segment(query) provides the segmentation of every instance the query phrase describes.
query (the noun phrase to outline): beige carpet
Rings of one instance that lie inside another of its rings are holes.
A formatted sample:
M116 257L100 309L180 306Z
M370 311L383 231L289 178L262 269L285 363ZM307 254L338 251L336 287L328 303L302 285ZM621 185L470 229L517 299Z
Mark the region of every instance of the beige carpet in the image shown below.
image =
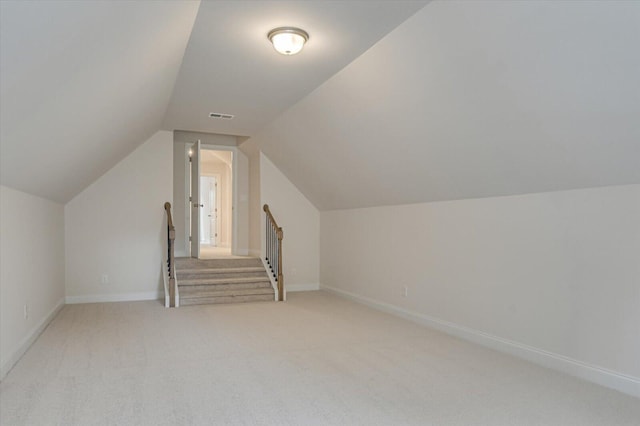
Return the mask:
M289 302L228 305L203 305L167 310L158 302L144 302L67 305L0 385L0 419L2 425L504 425L636 425L640 423L640 400L435 332L409 322L321 292L289 294Z
M228 258L241 257L239 256L235 256L231 254L231 248L219 247L212 246L204 244L200 244L200 258L203 259Z

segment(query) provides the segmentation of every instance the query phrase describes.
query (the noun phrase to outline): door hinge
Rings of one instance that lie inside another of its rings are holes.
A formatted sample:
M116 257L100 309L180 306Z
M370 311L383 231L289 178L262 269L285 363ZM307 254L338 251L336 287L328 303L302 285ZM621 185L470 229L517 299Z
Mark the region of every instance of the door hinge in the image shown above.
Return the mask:
M192 237L190 235L189 237L189 241L191 242L192 241Z
M189 200L190 203L192 201L192 197L190 195Z

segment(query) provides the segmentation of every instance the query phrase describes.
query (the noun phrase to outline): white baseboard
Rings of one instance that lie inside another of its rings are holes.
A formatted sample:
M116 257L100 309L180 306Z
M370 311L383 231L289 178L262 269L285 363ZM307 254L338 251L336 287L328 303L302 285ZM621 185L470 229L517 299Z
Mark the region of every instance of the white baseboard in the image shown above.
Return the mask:
M524 359L542 366L562 372L640 398L640 378L626 375L564 356L496 336L423 314L407 310L397 306L375 300L336 288L320 285L320 289L328 291L337 295L385 312L396 315L409 320L466 340Z
M0 380L3 380L9 372L49 324L55 317L65 304L64 298L61 298L50 312L28 333L5 363L0 366Z
M286 292L293 292L312 291L316 291L320 289L320 285L317 283L295 284L291 284L293 285L286 284L286 279L285 281L285 286Z
M248 256L249 254L249 249L236 249L236 252L232 254L239 256Z
M164 291L159 291L157 292L122 293L114 294L100 294L76 296L67 296L65 299L67 304L94 303L112 302L135 301L157 300L164 298Z

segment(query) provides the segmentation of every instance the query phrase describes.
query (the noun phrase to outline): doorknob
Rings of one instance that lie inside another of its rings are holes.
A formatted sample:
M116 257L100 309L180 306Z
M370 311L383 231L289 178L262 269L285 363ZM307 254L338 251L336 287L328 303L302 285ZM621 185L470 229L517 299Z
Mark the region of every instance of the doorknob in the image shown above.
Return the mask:
M200 204L194 203L193 206L195 208L199 207L203 207L203 204Z

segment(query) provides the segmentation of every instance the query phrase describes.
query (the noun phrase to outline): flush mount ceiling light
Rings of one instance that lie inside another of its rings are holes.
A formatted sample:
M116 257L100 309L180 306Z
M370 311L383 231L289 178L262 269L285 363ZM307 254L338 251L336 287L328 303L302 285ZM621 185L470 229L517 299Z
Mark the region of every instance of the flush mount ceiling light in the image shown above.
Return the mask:
M271 30L268 34L268 38L272 43L276 51L284 55L293 55L301 51L304 45L309 40L309 34L305 31L301 29L293 27L281 27Z

